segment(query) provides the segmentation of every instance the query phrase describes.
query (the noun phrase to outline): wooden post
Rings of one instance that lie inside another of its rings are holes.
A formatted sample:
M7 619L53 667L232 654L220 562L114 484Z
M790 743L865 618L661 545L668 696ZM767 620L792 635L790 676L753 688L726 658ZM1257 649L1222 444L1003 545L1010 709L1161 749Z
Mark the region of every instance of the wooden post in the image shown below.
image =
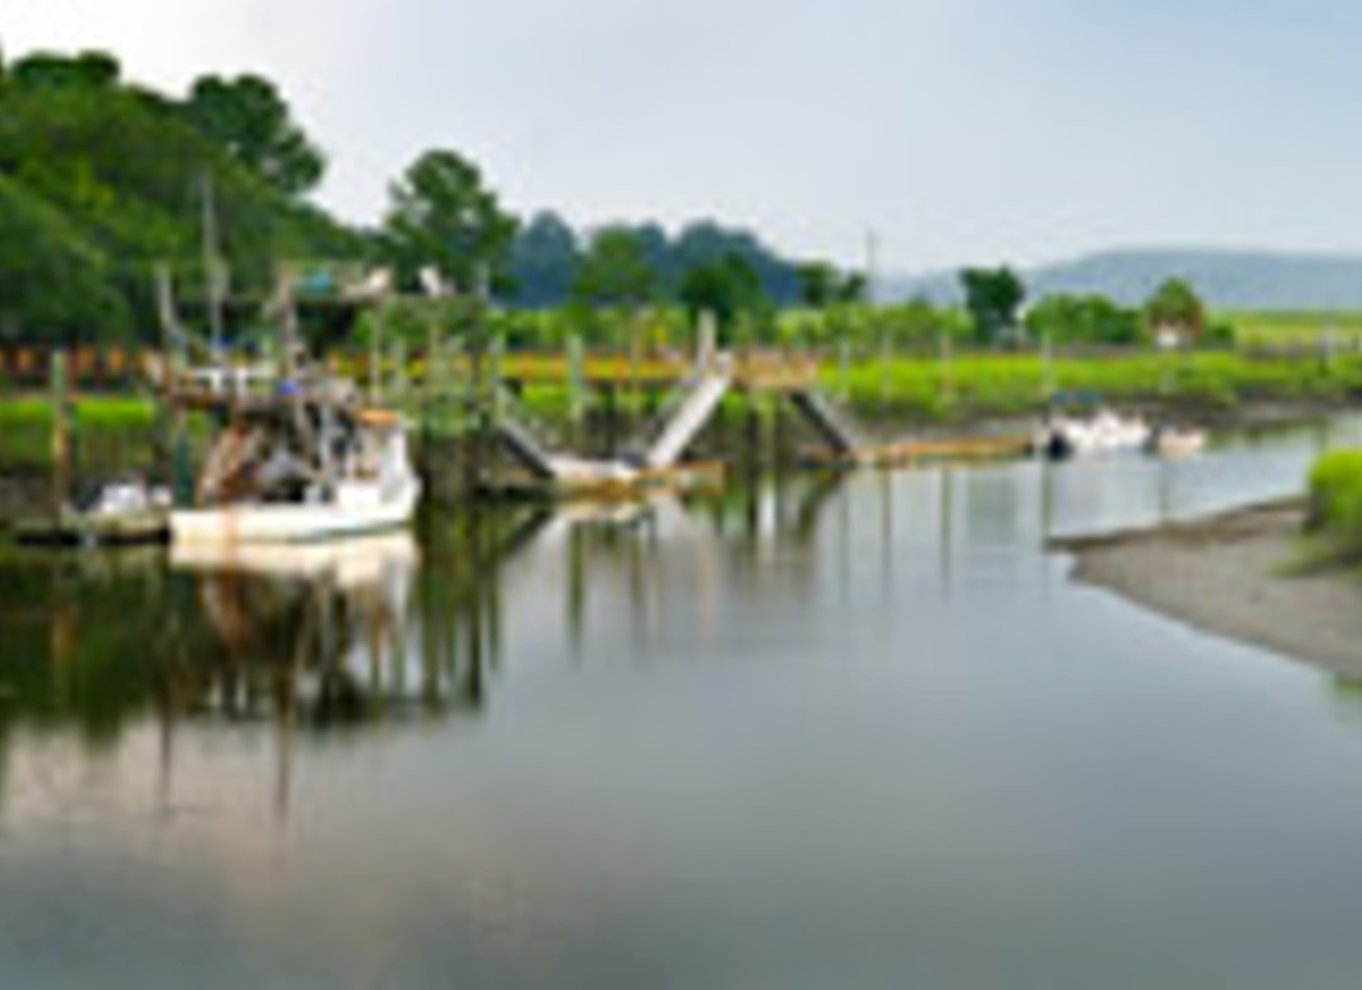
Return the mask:
M489 426L485 392L485 359L486 341L477 300L471 299L471 322L468 346L469 380L465 394L467 403L466 430L464 440L465 491L470 494L478 492L482 482L483 464L486 454Z
M617 384L613 376L609 380L603 382L601 386L604 393L603 427L604 435L604 456L613 458L616 453L618 438L618 391Z
M422 380L422 424L423 442L428 456L434 432L435 403L437 398L437 385L438 371L444 363L440 360L440 338L438 322L438 312L428 322L426 347Z
M585 395L584 349L580 335L573 333L566 339L566 352L569 424L574 445L580 442L584 416L586 408Z
M754 471L759 467L761 460L761 419L760 410L756 395L749 388L745 393L746 417L746 456L750 470Z
M1048 407L1052 403L1055 391L1053 365L1053 350L1051 336L1048 329L1042 333L1042 350L1043 382L1042 386L1043 392L1043 399Z
M498 429L505 413L504 392L505 340L499 333L490 339L488 367L489 391L489 407L491 415L491 424L494 431Z
M941 397L941 403L943 407L953 400L954 392L951 374L952 348L951 336L949 327L943 324L940 328L939 337L939 351L941 391L945 393Z
M380 405L382 401L382 369L383 339L387 318L387 303L380 302L374 310L369 363L369 402L374 405Z
M629 382L629 398L628 403L630 423L636 422L641 408L640 375L641 348L640 329L640 314L631 307L628 315L629 327L628 374Z
M50 378L52 489L52 502L54 513L60 514L69 502L71 478L71 411L68 368L68 356L65 350L54 350L50 356L49 374Z
M712 311L706 310L700 313L697 335L696 363L699 368L706 371L712 370L716 362L718 346L718 330L716 316Z
M851 365L850 342L845 334L838 339L838 354L840 373L840 400L845 403L850 401L851 391Z
M404 405L407 399L407 353L405 341L399 338L393 341L391 345L392 377L391 393L390 401L396 406L400 407Z
M891 387L893 353L891 335L882 329L880 337L881 363L880 402L882 411L888 410Z

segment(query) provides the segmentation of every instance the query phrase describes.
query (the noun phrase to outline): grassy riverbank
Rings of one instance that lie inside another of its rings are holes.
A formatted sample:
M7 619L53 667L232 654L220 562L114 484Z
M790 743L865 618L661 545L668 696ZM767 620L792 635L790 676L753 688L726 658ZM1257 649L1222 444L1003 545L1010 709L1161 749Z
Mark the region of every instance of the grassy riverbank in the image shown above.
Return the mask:
M1362 355L1261 359L1234 352L1167 354L1141 350L1088 356L1063 356L1048 361L1037 354L964 353L948 358L901 355L850 362L824 361L820 374L824 389L843 399L863 421L950 426L964 430L978 420L1040 413L1054 393L1090 393L1116 404L1170 407L1194 415L1232 418L1244 404L1269 403L1328 406L1362 394ZM127 395L84 394L75 403L80 451L85 469L104 470L145 463L155 427L156 407L147 398ZM50 463L51 406L45 395L11 394L0 400L0 472L17 473L45 470ZM572 401L567 384L545 382L525 387L520 400L530 415L551 425L565 423ZM647 414L647 403L637 407L627 386L618 397L618 407L625 420ZM413 389L412 411L419 412L420 388Z
M1107 401L1174 405L1224 412L1240 403L1270 401L1330 403L1362 391L1362 356L1350 354L1326 361L1315 358L1258 359L1232 352L1209 352L1168 355L1144 351L1112 356L1045 359L1037 355L967 355L948 360L906 359L861 362L844 369L824 366L824 385L843 396L860 415L916 416L941 421L965 421L979 417L1017 415L1042 409L1050 395L1063 392L1097 392Z
M120 466L145 462L155 424L156 410L154 403L142 396L100 394L82 397L74 403L76 431L83 459L91 459L101 467L116 468ZM0 403L0 471L19 474L49 470L51 463L52 402L46 397L39 395L5 396Z

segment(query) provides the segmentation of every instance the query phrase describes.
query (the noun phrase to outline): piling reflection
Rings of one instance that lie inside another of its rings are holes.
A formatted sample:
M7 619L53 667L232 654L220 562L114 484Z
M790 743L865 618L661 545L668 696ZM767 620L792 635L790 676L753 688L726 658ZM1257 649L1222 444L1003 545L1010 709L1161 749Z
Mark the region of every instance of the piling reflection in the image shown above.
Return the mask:
M19 557L0 566L0 624L7 640L0 652L0 788L4 780L6 750L15 734L75 736L94 755L116 749L125 731L150 719L160 723L167 774L177 733L191 725L274 725L280 735L354 733L385 725L476 715L486 703L486 672L500 662L499 571L545 523L542 509L430 521L417 536L403 533L289 547L240 547L230 552L201 548Z
M174 715L216 715L235 720L277 717L321 727L360 723L422 709L437 709L448 701L446 657L440 656L414 673L406 640L412 623L412 597L418 557L415 541L405 533L302 546L250 546L230 549L193 547L177 548L169 559L173 570L193 575L200 611L212 636L210 649L172 650L165 692L165 710Z

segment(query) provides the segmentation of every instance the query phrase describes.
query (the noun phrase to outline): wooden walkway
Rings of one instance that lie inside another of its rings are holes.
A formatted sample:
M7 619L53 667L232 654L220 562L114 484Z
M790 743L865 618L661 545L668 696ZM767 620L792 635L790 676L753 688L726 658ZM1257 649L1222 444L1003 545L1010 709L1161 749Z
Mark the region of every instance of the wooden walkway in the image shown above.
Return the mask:
M634 359L625 353L595 353L582 356L580 382L587 388L637 388L645 390L666 390L686 380L694 371L693 361L679 354L647 354ZM810 388L817 380L820 365L815 357L770 350L735 351L732 358L733 387L749 392L783 392ZM109 386L130 383L164 362L164 354L159 349L117 346L68 348L70 372L74 386ZM429 370L429 356L419 350L400 356L385 353L376 364L371 353L357 349L333 352L328 362L339 373L365 383L376 377L389 382L399 376L415 386L423 383ZM500 379L512 385L568 384L574 378L572 362L564 352L508 351L499 360ZM53 355L59 348L24 345L0 345L0 383L41 386L49 380ZM443 369L457 376L472 372L468 356L451 352ZM234 365L246 366L249 362L233 360Z

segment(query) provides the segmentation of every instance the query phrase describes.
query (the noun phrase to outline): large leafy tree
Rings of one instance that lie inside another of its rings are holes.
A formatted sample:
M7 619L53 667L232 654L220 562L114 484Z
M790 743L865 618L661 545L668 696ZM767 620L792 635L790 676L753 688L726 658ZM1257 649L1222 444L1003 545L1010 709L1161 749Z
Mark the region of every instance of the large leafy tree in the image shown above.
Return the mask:
M113 55L100 51L85 51L71 58L49 53L36 53L17 61L8 73L9 78L15 85L29 88L62 87L106 88L117 84L121 71L119 62Z
M677 294L693 321L702 312L712 313L725 339L731 338L733 328L742 314L764 310L770 303L757 270L747 258L736 252L731 252L716 260L695 265L686 272Z
M634 231L623 227L606 227L595 234L582 260L573 285L573 295L579 299L594 305L635 307L651 300L657 292L657 274L648 262L644 252L644 244Z
M1004 266L994 269L968 268L962 270L959 277L964 291L966 308L970 315L975 337L980 341L994 343L1000 341L1006 332L1016 327L1018 310L1025 297L1025 287L1021 280L1011 268Z
M380 238L382 252L397 267L404 282L410 284L423 267L432 266L459 290L468 291L482 287L485 278L495 287L505 278L512 244L517 228L517 220L501 208L494 192L485 186L479 167L452 150L430 150L420 156L391 188L391 203Z
M288 105L271 82L257 75L245 74L229 80L215 75L204 76L194 82L184 111L195 127L225 150L238 162L286 196L298 196L314 188L322 177L326 165L323 155L293 120Z
M800 287L800 300L805 306L815 309L821 309L835 302L837 285L839 277L836 268L829 263L822 261L808 261L797 266L797 275Z
M1157 337L1171 333L1178 340L1195 340L1200 337L1205 326L1206 316L1204 304L1189 282L1182 278L1172 277L1163 281L1143 306L1145 321L1150 333Z
M730 257L740 257L757 276L763 295L778 303L793 303L801 297L799 279L795 266L778 257L750 232L728 228L707 219L686 225L671 244L670 265L678 281L695 268L722 263Z
M60 211L37 198L16 183L0 175L0 338L70 343L127 335L131 326L128 305L112 285L107 257Z
M24 195L26 222L5 232L12 239L18 230L47 230L31 244L31 256L8 255L0 277L8 280L11 300L23 270L28 284L40 284L32 274L36 266L99 281L113 302L81 319L82 332L113 335L122 332L129 316L149 334L156 324L151 285L154 264L168 262L176 271L181 301L192 311L204 284L201 269L201 193L211 175L221 252L230 266L233 291L257 295L269 290L276 261L302 256L355 257L360 251L356 238L313 207L290 197L238 158L230 146L192 124L185 104L155 92L119 83L118 63L110 56L93 51L76 56L33 55L11 64L0 81L0 174ZM29 336L51 321L15 320L11 311L9 321ZM82 290L72 298L92 298Z

